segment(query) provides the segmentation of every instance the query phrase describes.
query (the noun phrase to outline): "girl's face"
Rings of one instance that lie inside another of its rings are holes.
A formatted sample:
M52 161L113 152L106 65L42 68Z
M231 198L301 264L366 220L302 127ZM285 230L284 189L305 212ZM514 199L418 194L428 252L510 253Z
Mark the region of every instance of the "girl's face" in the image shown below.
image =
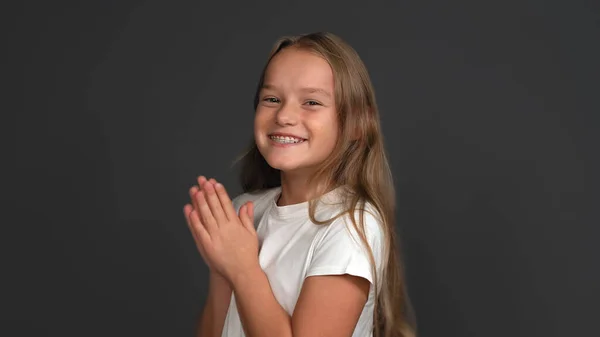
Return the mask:
M269 165L284 172L303 172L308 173L330 155L336 143L338 134L338 124L334 94L334 78L332 70L327 61L312 53L292 47L281 51L272 58L265 73L264 84L259 94L259 103L255 114L254 134L257 147Z

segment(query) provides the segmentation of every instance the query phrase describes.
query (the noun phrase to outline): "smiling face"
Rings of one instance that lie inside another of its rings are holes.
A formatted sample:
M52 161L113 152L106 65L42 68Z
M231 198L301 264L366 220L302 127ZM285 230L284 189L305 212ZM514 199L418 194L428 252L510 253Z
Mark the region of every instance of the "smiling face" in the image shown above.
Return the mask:
M288 46L275 55L270 62L265 73L263 86L260 91L258 104L255 115L254 134L257 148L270 166L286 173L299 172L309 173L330 155L336 144L338 133L338 124L334 94L334 76L330 66L326 60L310 52Z

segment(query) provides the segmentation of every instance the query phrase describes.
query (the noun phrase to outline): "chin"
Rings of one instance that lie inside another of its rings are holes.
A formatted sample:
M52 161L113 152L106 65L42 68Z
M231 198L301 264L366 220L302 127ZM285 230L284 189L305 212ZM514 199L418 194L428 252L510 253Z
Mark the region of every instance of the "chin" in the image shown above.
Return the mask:
M266 162L273 168L284 172L293 170L298 168L298 165L290 161L289 159L287 160L284 158L265 158Z
M275 158L271 157L269 158L265 158L266 162L273 168L282 172L286 173L290 173L294 172L299 173L303 172L305 173L313 170L314 166L297 158L291 159L288 157L281 157Z

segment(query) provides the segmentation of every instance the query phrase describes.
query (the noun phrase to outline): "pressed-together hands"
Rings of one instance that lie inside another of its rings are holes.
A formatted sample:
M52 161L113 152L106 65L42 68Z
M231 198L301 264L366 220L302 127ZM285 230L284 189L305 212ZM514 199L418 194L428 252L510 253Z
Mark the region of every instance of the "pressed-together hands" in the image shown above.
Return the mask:
M188 225L193 236L197 247L203 259L208 266L211 272L215 272L222 276L231 284L239 277L260 267L258 259L258 238L254 227L253 204L249 202L241 206L238 215L223 185L212 179L208 180L201 175L198 179L198 186L193 186L189 191L192 204L186 204L183 209Z

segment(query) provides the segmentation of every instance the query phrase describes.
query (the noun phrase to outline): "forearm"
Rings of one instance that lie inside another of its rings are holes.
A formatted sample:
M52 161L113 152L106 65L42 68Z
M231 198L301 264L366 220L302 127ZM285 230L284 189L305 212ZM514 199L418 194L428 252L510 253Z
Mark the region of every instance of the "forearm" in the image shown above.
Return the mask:
M234 281L233 286L238 312L247 337L292 337L291 317L281 306L274 295L267 277L259 266L252 271L239 277Z
M197 337L220 337L223 329L224 323L231 298L232 289L228 282L223 277L218 274L211 272L209 278L209 289L207 299L204 308L200 317L197 332Z

